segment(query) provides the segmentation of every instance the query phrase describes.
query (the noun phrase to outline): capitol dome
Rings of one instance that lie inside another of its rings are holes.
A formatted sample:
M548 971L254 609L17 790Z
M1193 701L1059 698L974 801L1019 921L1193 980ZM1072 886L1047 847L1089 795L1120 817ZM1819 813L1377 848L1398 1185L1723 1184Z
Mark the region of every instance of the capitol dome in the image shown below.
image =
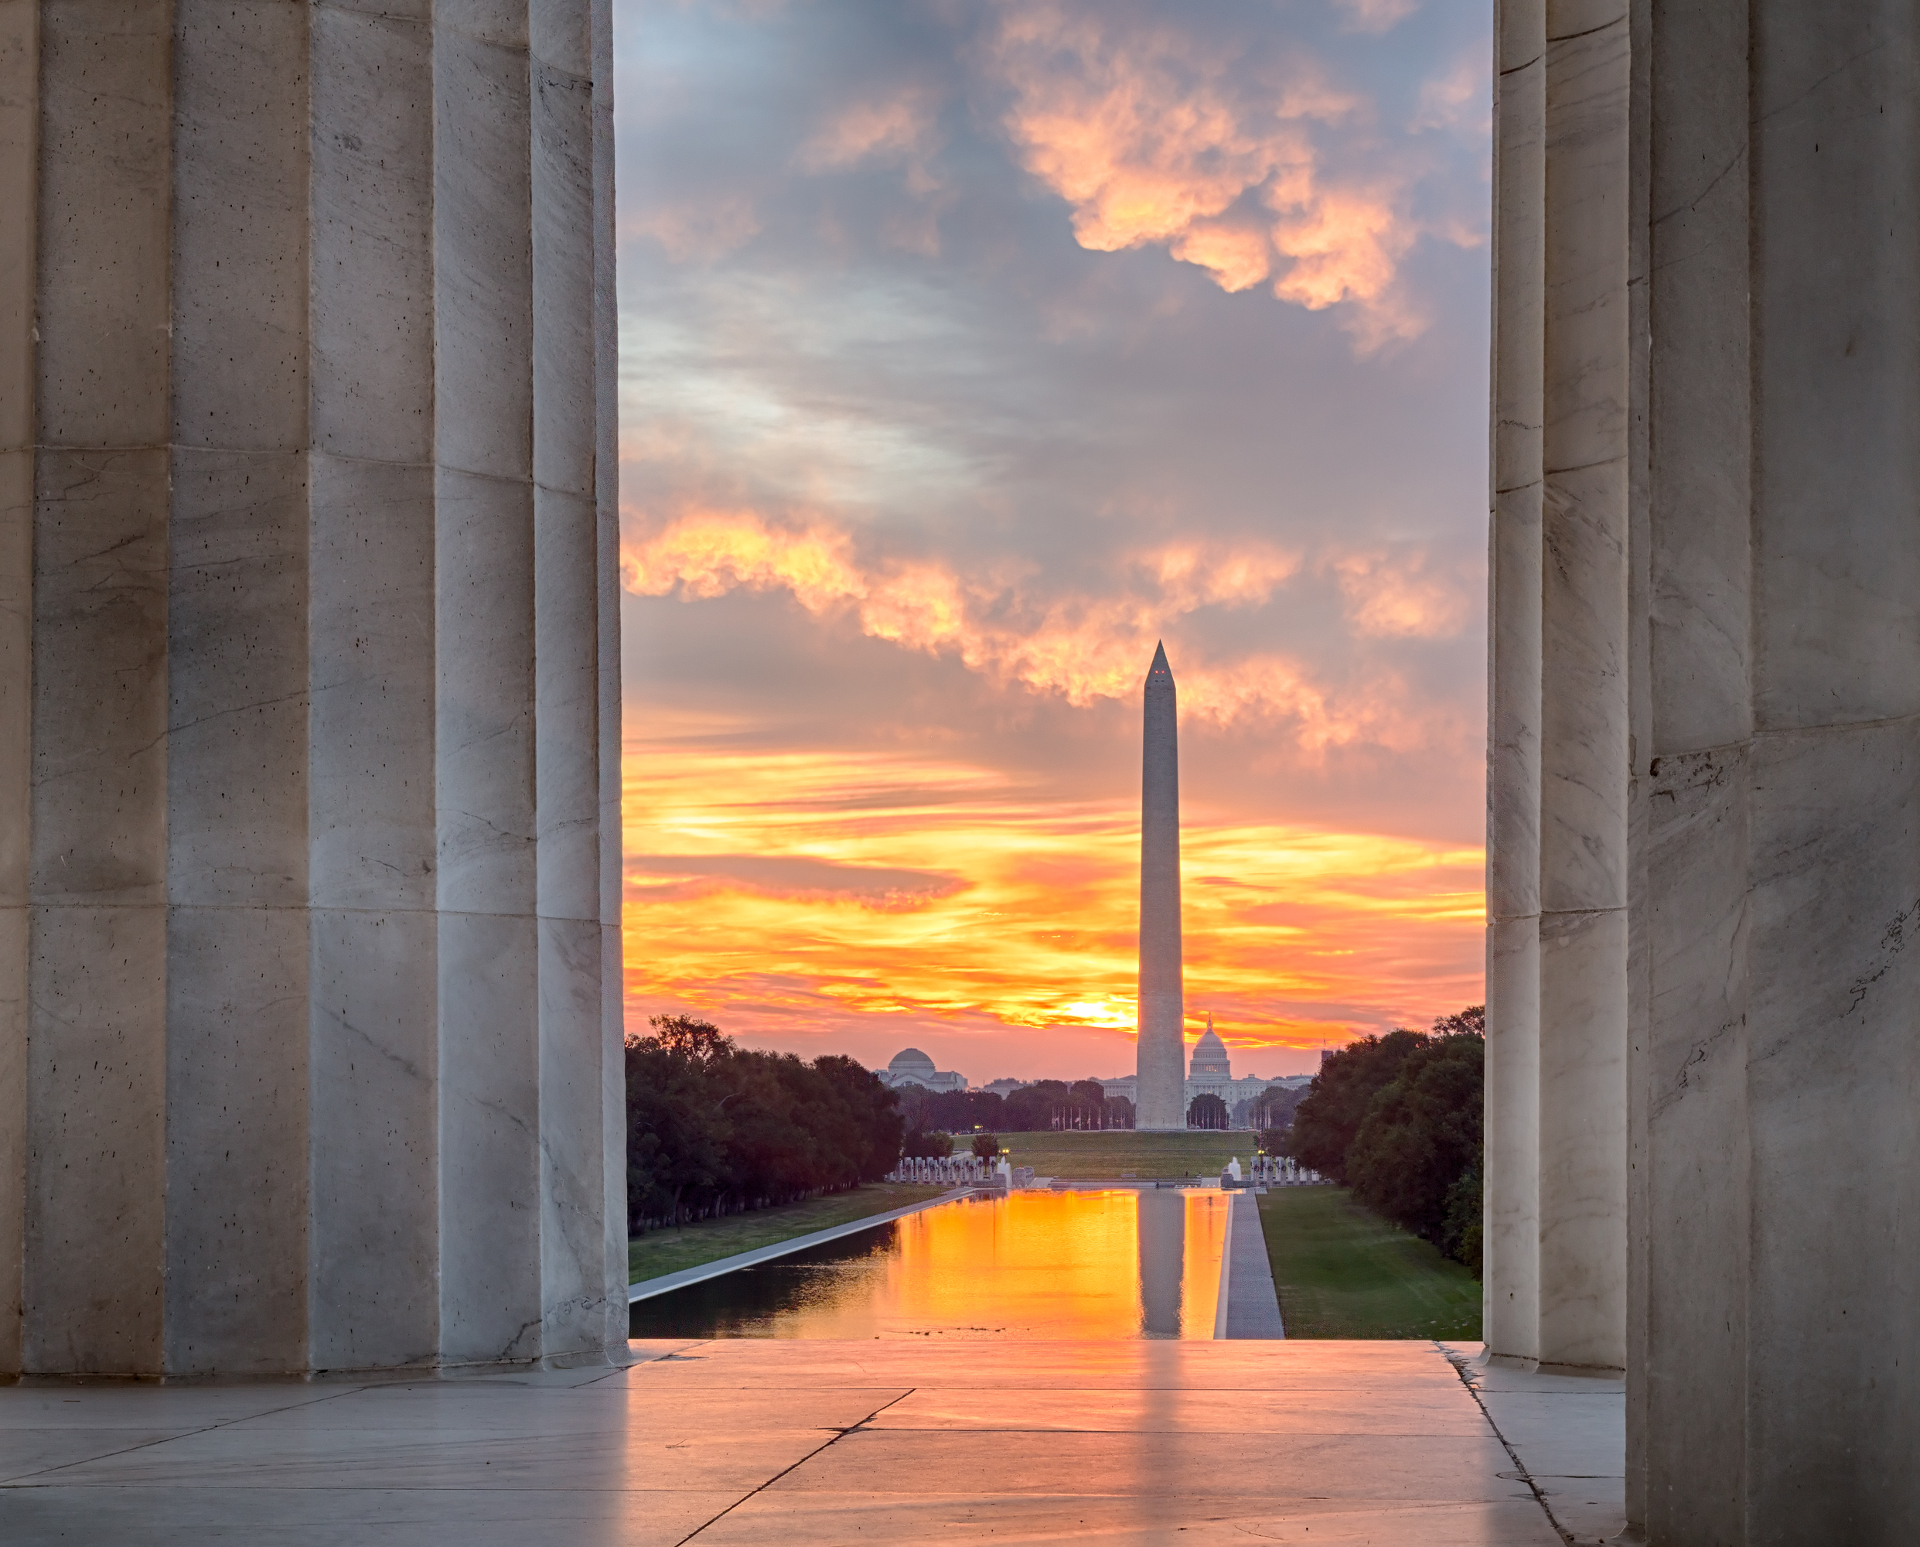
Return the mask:
M894 1056L888 1066L889 1072L896 1074L931 1075L936 1071L933 1059L919 1049L909 1047Z
M1225 1047L1210 1026L1195 1045L1192 1056L1190 1073L1192 1077L1213 1076L1231 1078L1230 1059Z

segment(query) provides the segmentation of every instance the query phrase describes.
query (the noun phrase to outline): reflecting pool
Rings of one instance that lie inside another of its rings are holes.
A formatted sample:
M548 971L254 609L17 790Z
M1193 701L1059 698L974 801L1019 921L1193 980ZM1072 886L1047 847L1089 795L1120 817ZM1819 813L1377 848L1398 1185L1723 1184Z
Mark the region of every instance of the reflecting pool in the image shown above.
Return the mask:
M630 1312L631 1337L1132 1339L1212 1338L1229 1199L1217 1189L1037 1191L956 1200L848 1238L636 1303Z

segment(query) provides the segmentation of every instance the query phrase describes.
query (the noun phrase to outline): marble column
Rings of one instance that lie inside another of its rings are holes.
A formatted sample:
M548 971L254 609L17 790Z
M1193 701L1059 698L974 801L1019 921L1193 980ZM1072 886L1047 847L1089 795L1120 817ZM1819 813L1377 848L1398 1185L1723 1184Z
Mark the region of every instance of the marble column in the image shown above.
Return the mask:
M1634 1232L1647 1284L1643 1395L1632 1451L1654 1542L1906 1541L1920 1528L1920 1477L1911 1462L1920 1423L1920 1280L1910 1234L1920 1199L1914 1093L1920 1081L1920 964L1907 952L1920 907L1920 337L1920 22L1909 7L1852 0L1767 0L1748 8L1654 6L1642 43L1651 60L1643 117L1650 187L1647 721L1643 755L1647 1004L1643 1207Z
M1920 1210L1920 977L1909 945L1920 925L1920 207L1920 18L1884 0L1767 0L1747 7L1634 0L1617 57L1618 14L1579 6L1531 8L1545 20L1544 280L1507 256L1531 227L1533 184L1511 174L1510 144L1526 145L1524 39L1503 26L1496 420L1492 877L1530 860L1520 735L1536 627L1541 676L1541 967L1537 1042L1527 1039L1524 973L1490 973L1489 1347L1523 1356L1525 1259L1495 1244L1533 1186L1540 1226L1538 1359L1554 1359L1553 1232L1600 1255L1599 1218L1624 1198L1629 1511L1658 1547L1814 1541L1901 1543L1920 1529L1920 1478L1909 1455L1920 1424L1920 1283L1909 1223ZM1500 459L1502 435L1522 437L1533 349L1542 361L1544 528L1540 607L1500 569L1525 535L1501 490L1525 483L1527 468ZM1593 1113L1616 1099L1625 1020L1627 1143L1608 1178L1596 1147L1586 1184L1557 1192L1551 1178L1553 1086L1584 1092ZM1548 848L1559 821L1570 929L1627 910L1626 944L1588 955L1585 999L1550 994ZM1518 1113L1537 1045L1541 1164L1529 1172ZM1491 887L1495 963L1523 887ZM1564 135L1555 134L1555 58L1570 70ZM1567 789L1551 794L1558 738ZM1555 720L1556 683L1578 689ZM1608 650L1628 683L1622 712ZM1556 333L1556 273L1568 304Z
M1628 23L1624 0L1508 0L1499 13L1498 177L1489 801L1487 1338L1496 1356L1558 1368L1607 1370L1624 1367L1626 1321L1628 637Z
M624 1343L624 1177L619 1044L617 547L613 449L610 41L607 0L402 0L377 7L288 0L0 0L0 198L25 216L0 234L0 1371L238 1374L595 1356Z

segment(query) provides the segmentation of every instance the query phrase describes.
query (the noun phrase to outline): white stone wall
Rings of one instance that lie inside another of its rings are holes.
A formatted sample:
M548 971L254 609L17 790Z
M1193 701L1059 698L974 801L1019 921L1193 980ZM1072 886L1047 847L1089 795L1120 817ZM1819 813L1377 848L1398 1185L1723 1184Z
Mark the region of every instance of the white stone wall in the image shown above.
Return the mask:
M610 40L606 0L402 0L375 8L285 0L0 0L0 761L0 1370L243 1373L521 1359L599 1349L624 1340L624 1182L619 1003L617 526L613 415Z

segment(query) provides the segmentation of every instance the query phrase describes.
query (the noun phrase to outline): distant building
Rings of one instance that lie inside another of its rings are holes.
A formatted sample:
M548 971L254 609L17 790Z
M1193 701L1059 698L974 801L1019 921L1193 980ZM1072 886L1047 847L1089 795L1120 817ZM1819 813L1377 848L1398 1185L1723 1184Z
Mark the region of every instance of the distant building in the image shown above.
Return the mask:
M1023 1081L1011 1078L1000 1078L987 1083L980 1089L1006 1097L1018 1090L1026 1088L1031 1082Z
M917 1048L907 1048L896 1055L879 1077L884 1084L895 1090L907 1085L916 1085L933 1092L965 1091L969 1086L964 1075L950 1071L937 1071L932 1058Z
M1270 1081L1256 1076L1232 1077L1229 1052L1213 1030L1210 1017L1208 1027L1193 1048L1184 1085L1183 1113L1196 1097L1206 1092L1218 1095L1227 1105L1231 1126L1241 1129L1249 1125L1253 1100L1270 1088L1290 1089L1308 1082L1309 1076L1292 1076ZM1135 1076L1128 1075L1100 1081L1108 1098L1119 1096L1135 1101Z

